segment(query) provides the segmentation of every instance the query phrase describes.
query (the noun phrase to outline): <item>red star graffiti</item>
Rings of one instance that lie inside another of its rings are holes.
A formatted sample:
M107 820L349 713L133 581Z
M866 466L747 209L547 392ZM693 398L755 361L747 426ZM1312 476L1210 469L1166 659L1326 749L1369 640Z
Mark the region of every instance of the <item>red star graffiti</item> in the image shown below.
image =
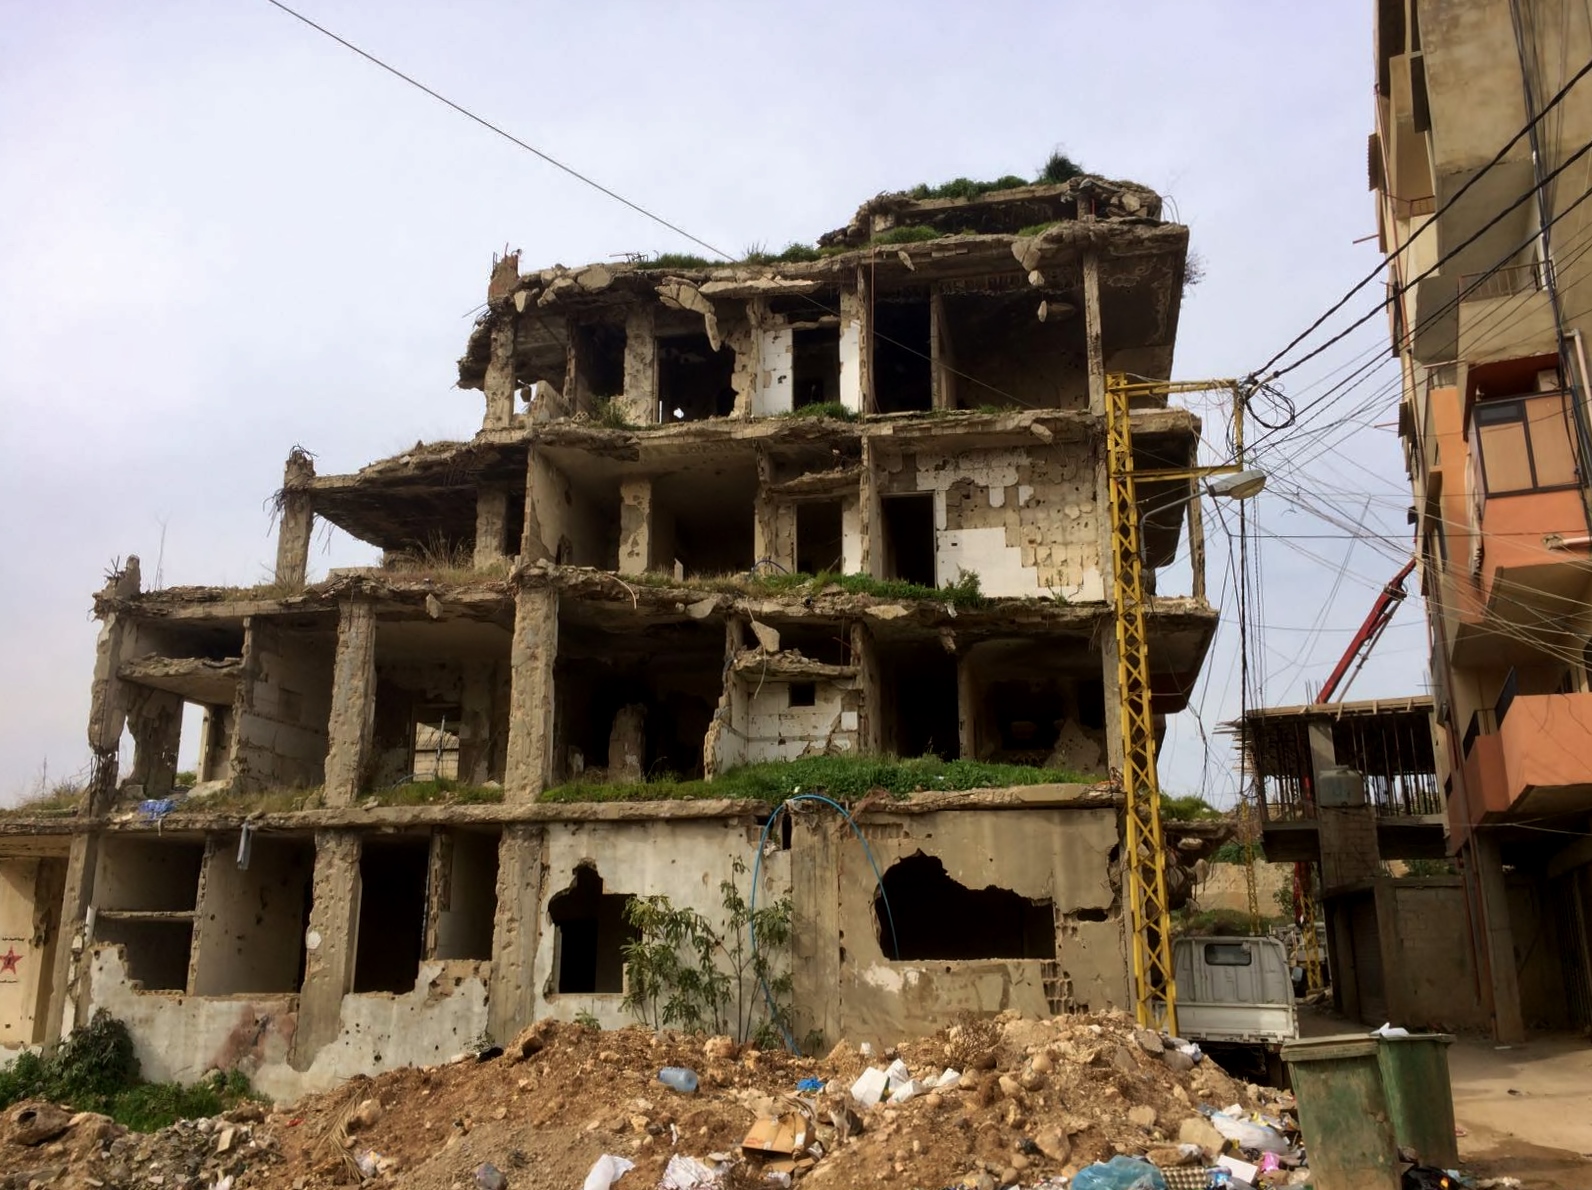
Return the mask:
M18 964L22 956L16 953L13 947L8 947L7 953L0 956L0 975L9 974L18 974Z

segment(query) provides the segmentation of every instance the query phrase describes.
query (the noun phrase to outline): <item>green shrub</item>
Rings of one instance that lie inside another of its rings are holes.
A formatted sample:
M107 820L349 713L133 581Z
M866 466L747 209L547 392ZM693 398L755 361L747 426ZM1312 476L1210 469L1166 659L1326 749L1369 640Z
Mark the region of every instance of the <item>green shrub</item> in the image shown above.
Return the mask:
M880 245L887 245L923 242L943 238L951 234L929 226L921 225L904 225L893 228L874 237L871 242Z
M701 256L687 253L661 253L650 259L639 262L638 267L642 269L651 269L672 268L681 269L713 267L717 263Z
M254 1095L246 1075L237 1070L188 1086L173 1082L145 1083L127 1025L101 1010L47 1055L26 1051L0 1072L0 1110L24 1099L40 1099L64 1104L74 1109L104 1113L134 1131L155 1131L180 1119L212 1117Z
M1052 184L1064 182L1083 174L1085 170L1060 150L1051 154L1040 171L1038 181Z
M804 405L780 415L795 418L829 418L851 422L858 420L858 414L837 400Z

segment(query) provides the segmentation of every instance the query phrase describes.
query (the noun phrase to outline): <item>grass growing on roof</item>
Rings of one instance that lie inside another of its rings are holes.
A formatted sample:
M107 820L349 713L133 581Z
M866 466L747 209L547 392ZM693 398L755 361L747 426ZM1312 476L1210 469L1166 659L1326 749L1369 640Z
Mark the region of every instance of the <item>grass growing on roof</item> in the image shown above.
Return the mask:
M871 243L878 245L889 245L922 242L944 238L954 234L924 225L903 225L891 229L872 238Z
M829 418L851 422L858 420L859 414L838 401L829 401L804 405L782 413L778 416L790 418Z
M1096 779L1064 770L967 760L946 761L932 755L914 759L874 757L820 756L788 761L755 763L728 771L711 782L670 777L628 784L570 783L543 792L540 801L562 803L710 799L744 799L776 804L795 793L816 793L838 799L857 799L880 789L897 798L921 791L958 791L1051 783L1079 783Z
M708 268L724 262L717 262L698 255L686 253L661 253L652 258L638 262L637 267L643 269L678 268Z
M918 200L944 198L969 199L989 193L1031 185L1028 179L1014 175L1007 175L992 181L982 181L959 177L933 187L921 183L908 191L909 197Z
M1174 821L1218 820L1225 817L1221 812L1197 795L1172 796L1161 793L1161 812L1163 819Z

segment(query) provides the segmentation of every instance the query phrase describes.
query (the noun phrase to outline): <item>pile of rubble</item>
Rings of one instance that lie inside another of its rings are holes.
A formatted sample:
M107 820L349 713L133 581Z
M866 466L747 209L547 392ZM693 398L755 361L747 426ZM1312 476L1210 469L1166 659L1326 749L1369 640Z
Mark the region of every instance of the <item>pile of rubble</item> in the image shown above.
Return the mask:
M132 1132L100 1113L74 1113L48 1103L26 1101L8 1110L0 1127L0 1190L26 1190L45 1186L67 1190L142 1188L160 1190L227 1190L236 1185L275 1185L264 1173L283 1159L270 1130L259 1128L266 1118L266 1109L250 1102L216 1118L180 1121L153 1134Z
M1119 1012L1034 1020L1008 1015L964 1022L880 1052L843 1042L822 1058L803 1058L711 1038L632 1028L608 1033L576 1024L541 1021L506 1046L436 1067L393 1071L268 1113L251 1104L217 1120L188 1121L147 1137L127 1134L103 1117L63 1115L49 1138L24 1133L13 1108L0 1132L0 1189L32 1185L303 1190L360 1183L437 1190L516 1190L545 1186L615 1185L620 1190L728 1190L755 1185L851 1186L869 1182L978 1190L1087 1184L1094 1165L1144 1156L1165 1172L1161 1185L1204 1185L1202 1172L1255 1136L1284 1137L1271 1161L1252 1148L1248 1159L1257 1185L1301 1184L1286 1095L1235 1081L1192 1048L1140 1029ZM668 1067L680 1068L683 1092L659 1079ZM1234 1138L1234 1120L1250 1132Z

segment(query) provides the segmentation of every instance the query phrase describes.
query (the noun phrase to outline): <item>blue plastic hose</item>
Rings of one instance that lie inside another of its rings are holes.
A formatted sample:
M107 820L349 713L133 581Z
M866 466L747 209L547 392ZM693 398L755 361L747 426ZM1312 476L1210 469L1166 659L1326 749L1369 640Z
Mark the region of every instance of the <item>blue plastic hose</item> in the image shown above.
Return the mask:
M759 840L754 865L749 910L750 921L748 925L754 969L757 952L755 911L762 856L771 830L792 801L814 801L822 803L836 810L851 827L862 846L876 879L890 931L896 961L900 961L899 944L893 919L893 915L880 871L870 846L848 810L838 802L824 795L797 793L787 798L774 809L764 827ZM781 1021L769 987L760 974L759 979L772 1020L778 1025L789 1052L799 1056L801 1052L794 1038Z

